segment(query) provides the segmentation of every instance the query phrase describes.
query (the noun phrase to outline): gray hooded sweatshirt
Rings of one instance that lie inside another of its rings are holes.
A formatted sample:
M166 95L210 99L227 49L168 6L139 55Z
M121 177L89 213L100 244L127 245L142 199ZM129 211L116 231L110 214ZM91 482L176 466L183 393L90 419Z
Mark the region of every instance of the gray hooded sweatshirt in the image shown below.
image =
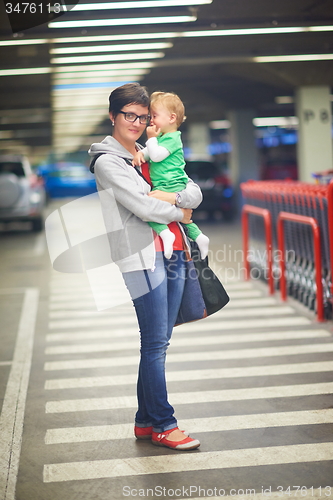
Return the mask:
M105 153L96 160L95 167L95 176L110 247L112 260L118 265L121 272L126 272L145 269L155 269L155 248L153 240L153 232L147 222L152 221L167 224L173 221L181 221L183 217L183 211L175 206L163 201L147 196L151 189L149 184L140 176L133 166L126 163L125 159L132 160L133 156L113 137L108 136L100 143L93 143L88 153L93 157L98 154ZM185 208L196 208L202 201L201 189L190 179L185 190L181 191L181 200L180 207ZM138 150L142 147L137 143Z

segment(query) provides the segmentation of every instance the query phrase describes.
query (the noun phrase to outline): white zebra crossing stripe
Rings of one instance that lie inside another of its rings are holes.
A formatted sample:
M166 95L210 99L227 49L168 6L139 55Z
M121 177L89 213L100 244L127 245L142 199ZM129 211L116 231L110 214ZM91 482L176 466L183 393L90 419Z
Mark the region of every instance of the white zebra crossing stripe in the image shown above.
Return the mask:
M228 378L262 376L303 373L315 373L328 372L333 370L333 360L326 362L299 363L284 365L275 365L252 367L244 367L217 369L195 370L168 371L167 376L168 382ZM136 384L137 374L130 374L128 375L119 375L95 377L67 378L47 380L45 383L45 390L54 390L74 388L84 388L93 387L114 386L132 384Z
M231 335L223 334L211 336L197 337L192 337L190 341L191 346L196 345L226 344L231 343L258 342L263 342L279 340L301 339L312 338L330 337L332 335L326 330L294 330L290 331L282 331L278 332L266 331L258 333L232 334ZM135 342L138 338L138 333L132 328L109 331L103 330L90 332L68 333L50 334L46 336L46 342L73 341L78 341L103 338L109 339L114 339L128 337L132 337ZM189 341L188 337L181 337L176 334L172 340L172 346L189 346Z
M287 464L317 462L333 460L333 448L332 443L320 443L318 444L305 444L269 447L208 452L154 456L135 458L103 460L93 461L50 464L45 465L43 477L45 483L79 480L97 479L106 478L167 473L216 469L220 469Z
M49 314L49 318L52 319L75 318L94 317L98 319L102 317L108 317L111 322L115 319L124 321L124 315L126 315L126 321L128 318L128 311L122 311L120 312L111 310L107 311L98 311L94 310L73 310L67 311L51 311ZM136 317L133 309L132 319L136 322Z
M49 310L55 311L56 310L62 310L66 311L71 310L83 310L90 309L96 312L96 308L93 300L86 299L78 300L78 298L71 296L72 300L60 301L55 301L49 302ZM121 305L116 308L112 309L112 314L126 314L130 311L133 311L133 314L135 314L133 305L130 301L130 303Z
M236 299L231 300L228 304L228 309L236 309L240 307L258 307L256 306L263 307L277 305L279 305L278 304L275 298L271 297L262 297L260 298Z
M243 329L246 331L252 328L274 328L306 325L310 325L311 321L307 318L299 316L280 317L260 319L250 319L240 320L236 319L229 321L224 320L220 321L220 317L216 315L196 322L177 326L175 332L186 332L190 333L211 330L234 330ZM238 317L236 313L234 317Z
M275 356L309 353L328 352L333 352L333 343L326 343L324 344L311 344L291 346L279 346L263 348L255 348L235 350L228 350L221 352L218 359L234 359L251 358ZM124 350L138 349L138 342L123 342L125 343L118 342L117 343L70 345L49 347L45 351L46 355L72 354L85 353L104 352Z
M135 317L131 318L126 317L114 318L111 319L110 313L94 312L86 315L96 316L93 318L89 318L69 320L51 321L49 323L49 329L62 328L81 327L105 325L110 325L117 322L123 324L132 323L136 321ZM271 307L246 309L232 309L228 310L227 307L220 312L220 317L226 318L251 317L256 316L260 317L264 316L266 317L293 314L295 313L294 308L287 306L279 306L275 307ZM207 323L213 319L208 317L205 321Z
M333 409L322 409L324 410L301 411L259 414L241 415L192 419L185 419L178 422L180 428L185 429L191 433L219 432L224 431L278 427L306 425L312 425L333 423ZM124 439L133 438L133 424L124 424L120 425L103 425L65 428L51 429L47 430L45 437L45 444L54 444L95 441L103 441L117 439Z
M80 309L72 310L65 307L64 309L53 311L55 310L51 310L49 314L49 318L54 319L70 318L81 317L94 316L99 317L109 315L110 317L110 310L105 312L98 312L95 310L84 310ZM239 307L252 307L256 306L263 307L276 305L276 300L273 298L267 297L265 298L237 299L233 301L228 304L228 309L235 309ZM135 318L135 313L133 307L133 318ZM115 313L111 309L112 315ZM124 311L121 311L121 314L124 314ZM115 312L116 310L119 315L119 313L115 308Z
M176 328L173 338L180 333L185 333L206 332L207 328L206 325L209 324L209 331L217 331L234 330L246 328L246 331L251 329L270 328L272 329L281 327L302 326L306 326L311 324L310 320L304 317L294 316L296 317L279 318L263 320L257 320L225 321L217 321L213 323L207 323L206 320L195 323L181 325ZM124 332L120 336L132 336L134 332L138 337L138 326L136 324L127 328L123 326L119 329L115 328L111 324L109 329L101 330L95 329L88 331L80 330L82 331L56 333L48 334L46 337L47 341L57 340L57 335L66 335L68 341L69 340L77 335L82 335L82 338L110 338L119 336L120 332ZM59 337L59 339L64 339L65 337Z
M250 290L234 290L230 291L229 296L231 300L241 299L246 298L251 298L264 296L261 290L252 289Z
M80 309L88 307L95 310L94 302L92 294L88 292L82 295L80 292L80 297L76 294L67 294L51 295L49 305L49 310L56 310L58 309L63 310L76 309ZM238 291L233 291L229 294L231 300L228 306L229 307L234 300L241 299L262 297L263 293L259 290L242 290ZM129 309L134 310L132 303L129 301L128 303L117 306L116 311L119 311L121 309ZM275 298L275 303L278 303Z
M330 394L333 390L333 383L318 383L316 384L309 384L282 386L265 387L253 388L195 392L177 393L173 393L169 395L170 404L174 405L193 404L213 402L249 400L259 399L280 398L295 397L326 394ZM46 413L60 413L86 411L107 410L125 408L135 408L137 405L137 400L135 396L124 396L120 397L96 398L68 400L52 401L46 403Z
M309 353L330 352L326 349L327 344L319 344L312 349L313 344L308 346L286 346L278 351L274 348L269 348L261 349L260 353L258 348L256 349L219 351L172 353L168 353L168 362L178 362L180 363L192 361L209 361L227 359L238 359L255 358L281 356ZM104 358L93 358L81 360L52 361L44 364L44 371L70 370L77 369L94 368L124 366L137 365L139 360L138 354L135 356L131 356Z
M255 289L255 288L251 282L240 281L236 281L234 282L230 281L226 287L228 293L234 290L244 290Z

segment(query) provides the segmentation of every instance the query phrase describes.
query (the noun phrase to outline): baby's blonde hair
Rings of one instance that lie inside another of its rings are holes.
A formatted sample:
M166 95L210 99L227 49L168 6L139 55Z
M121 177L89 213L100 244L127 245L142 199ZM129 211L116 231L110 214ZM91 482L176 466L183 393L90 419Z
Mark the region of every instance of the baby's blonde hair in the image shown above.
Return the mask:
M186 120L184 104L176 93L162 92L158 91L151 94L150 101L150 106L152 107L156 104L161 104L171 113L176 113L176 120L177 128Z

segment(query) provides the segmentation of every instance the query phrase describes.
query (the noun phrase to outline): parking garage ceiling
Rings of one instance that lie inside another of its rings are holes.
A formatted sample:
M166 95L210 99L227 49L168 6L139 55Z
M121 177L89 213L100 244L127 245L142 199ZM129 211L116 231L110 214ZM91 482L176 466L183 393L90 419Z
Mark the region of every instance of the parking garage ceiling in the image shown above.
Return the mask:
M24 152L36 159L44 158L50 151L62 154L79 150L86 150L89 144L110 133L107 111L109 92L118 85L130 81L139 81L151 91L160 90L175 91L185 101L188 123L225 119L229 110L251 108L259 116L291 116L295 113L292 99L295 88L302 85L333 85L333 0L152 0L116 1L86 0L71 6L61 16L34 27L12 31L10 10L29 9L43 10L60 5L44 0L21 3L17 0L0 0L0 152Z

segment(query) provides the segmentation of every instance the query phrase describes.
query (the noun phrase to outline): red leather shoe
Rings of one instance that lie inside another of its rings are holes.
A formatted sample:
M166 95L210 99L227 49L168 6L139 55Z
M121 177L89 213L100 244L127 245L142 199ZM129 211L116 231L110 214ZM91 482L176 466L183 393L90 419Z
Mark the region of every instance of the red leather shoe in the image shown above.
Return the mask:
M160 433L152 432L152 444L159 446L165 446L172 449L179 450L192 450L196 449L201 445L199 440L188 437L180 441L174 441L167 439L168 435L175 430L179 428L177 427Z
M153 427L152 426L148 427L142 427L134 426L134 433L136 438L139 439L151 439Z
M152 437L153 428L152 426L148 427L142 427L134 426L134 433L136 438L139 439L151 439ZM181 431L187 436L188 436L188 433L185 431Z

